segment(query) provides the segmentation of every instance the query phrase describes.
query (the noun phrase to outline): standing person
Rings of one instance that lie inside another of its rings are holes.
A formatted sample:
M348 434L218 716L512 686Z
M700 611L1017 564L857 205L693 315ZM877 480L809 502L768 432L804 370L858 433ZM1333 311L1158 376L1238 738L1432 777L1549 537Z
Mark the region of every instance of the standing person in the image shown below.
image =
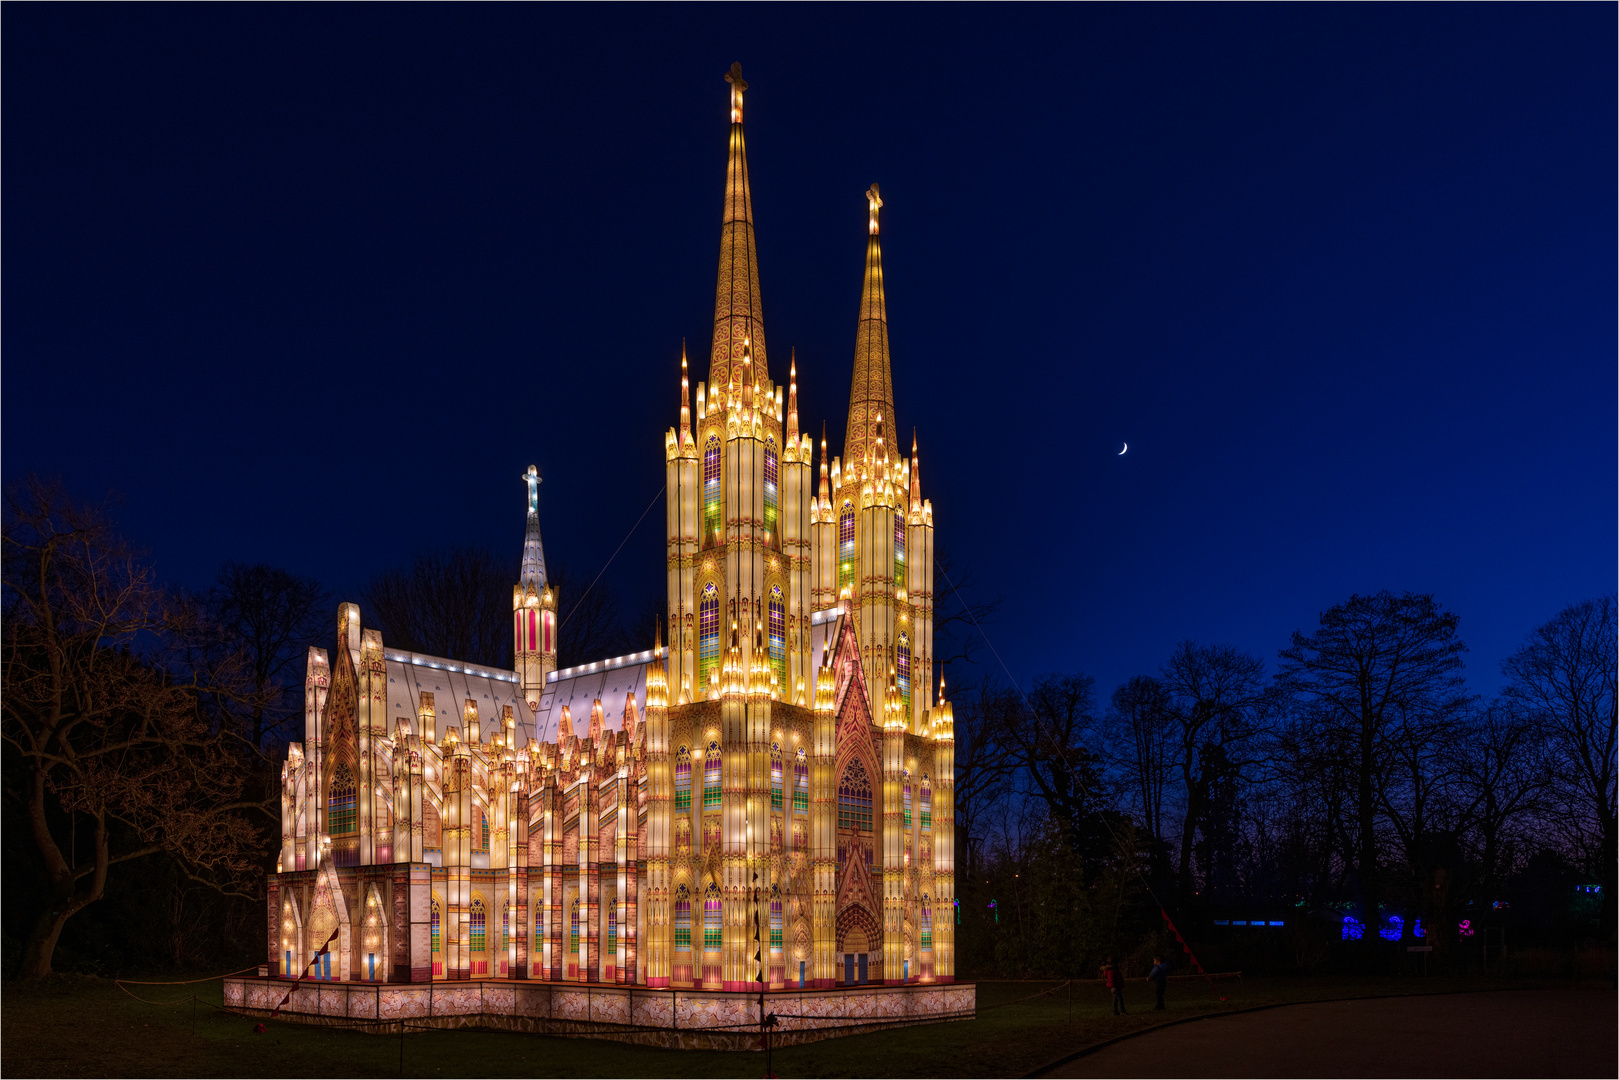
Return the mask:
M1124 980L1121 972L1117 966L1113 957L1108 957L1101 970L1106 987L1111 991L1113 1010L1115 1016L1127 1013L1123 997Z
M1166 1009L1164 999L1169 967L1160 957L1154 956L1153 965L1147 977L1148 981L1153 985L1156 997L1155 1011L1160 1011Z

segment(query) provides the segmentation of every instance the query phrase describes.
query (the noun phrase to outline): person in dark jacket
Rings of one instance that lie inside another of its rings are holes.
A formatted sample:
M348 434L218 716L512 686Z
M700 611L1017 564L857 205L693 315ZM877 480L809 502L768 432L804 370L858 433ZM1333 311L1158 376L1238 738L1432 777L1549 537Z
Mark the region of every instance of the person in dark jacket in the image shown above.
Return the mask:
M1147 979L1153 986L1156 997L1155 1011L1165 1009L1164 998L1169 970L1169 966L1160 958L1155 956L1153 960L1153 966L1150 970Z
M1111 992L1114 1015L1127 1014L1123 997L1124 979L1113 957L1108 957L1100 970L1106 986Z

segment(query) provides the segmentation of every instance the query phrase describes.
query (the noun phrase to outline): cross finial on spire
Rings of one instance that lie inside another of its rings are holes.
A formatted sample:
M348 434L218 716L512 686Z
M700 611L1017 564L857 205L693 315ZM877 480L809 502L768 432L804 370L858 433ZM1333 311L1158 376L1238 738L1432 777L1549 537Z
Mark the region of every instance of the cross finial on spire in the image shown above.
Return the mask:
M742 123L743 111L743 92L748 89L748 83L743 79L740 62L734 62L729 71L723 79L731 85L731 123L736 124Z
M538 505L537 489L541 481L536 465L531 464L521 478L528 484L528 508L530 513L537 513Z
M869 204L869 233L878 234L878 211L883 204L880 194L879 185L874 182L865 194Z

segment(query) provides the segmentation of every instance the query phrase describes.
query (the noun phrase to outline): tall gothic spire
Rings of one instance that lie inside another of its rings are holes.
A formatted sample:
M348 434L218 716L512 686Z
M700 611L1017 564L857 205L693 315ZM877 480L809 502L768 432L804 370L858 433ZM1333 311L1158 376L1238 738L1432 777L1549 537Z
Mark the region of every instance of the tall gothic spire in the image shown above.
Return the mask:
M750 188L743 128L743 95L748 85L742 77L740 64L735 62L724 78L731 85L730 108L731 121L727 173L709 386L720 389L731 384L733 366L741 362L745 345L750 342L756 373L762 381L768 374Z
M878 211L883 204L878 186L875 182L866 193L869 209L869 233L860 311L857 329L850 402L843 458L845 462L861 462L873 448L878 416L887 416L890 427L896 429L882 265L878 228Z
M528 506L525 539L521 566L520 583L526 587L531 586L537 590L543 588L547 582L545 563L538 516L538 487L541 482L536 465L530 465L522 478L528 484Z

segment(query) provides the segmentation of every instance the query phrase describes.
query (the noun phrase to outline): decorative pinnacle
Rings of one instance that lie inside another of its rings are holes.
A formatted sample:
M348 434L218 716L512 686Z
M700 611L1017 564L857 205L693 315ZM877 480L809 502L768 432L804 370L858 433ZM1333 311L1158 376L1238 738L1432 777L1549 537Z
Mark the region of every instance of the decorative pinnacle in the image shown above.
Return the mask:
M869 231L873 236L879 232L878 218L878 212L883 203L881 198L878 184L874 182L865 194L869 204Z
M734 62L729 71L724 77L724 81L731 83L731 123L740 124L743 120L743 92L748 89L748 83L743 79L740 62Z

